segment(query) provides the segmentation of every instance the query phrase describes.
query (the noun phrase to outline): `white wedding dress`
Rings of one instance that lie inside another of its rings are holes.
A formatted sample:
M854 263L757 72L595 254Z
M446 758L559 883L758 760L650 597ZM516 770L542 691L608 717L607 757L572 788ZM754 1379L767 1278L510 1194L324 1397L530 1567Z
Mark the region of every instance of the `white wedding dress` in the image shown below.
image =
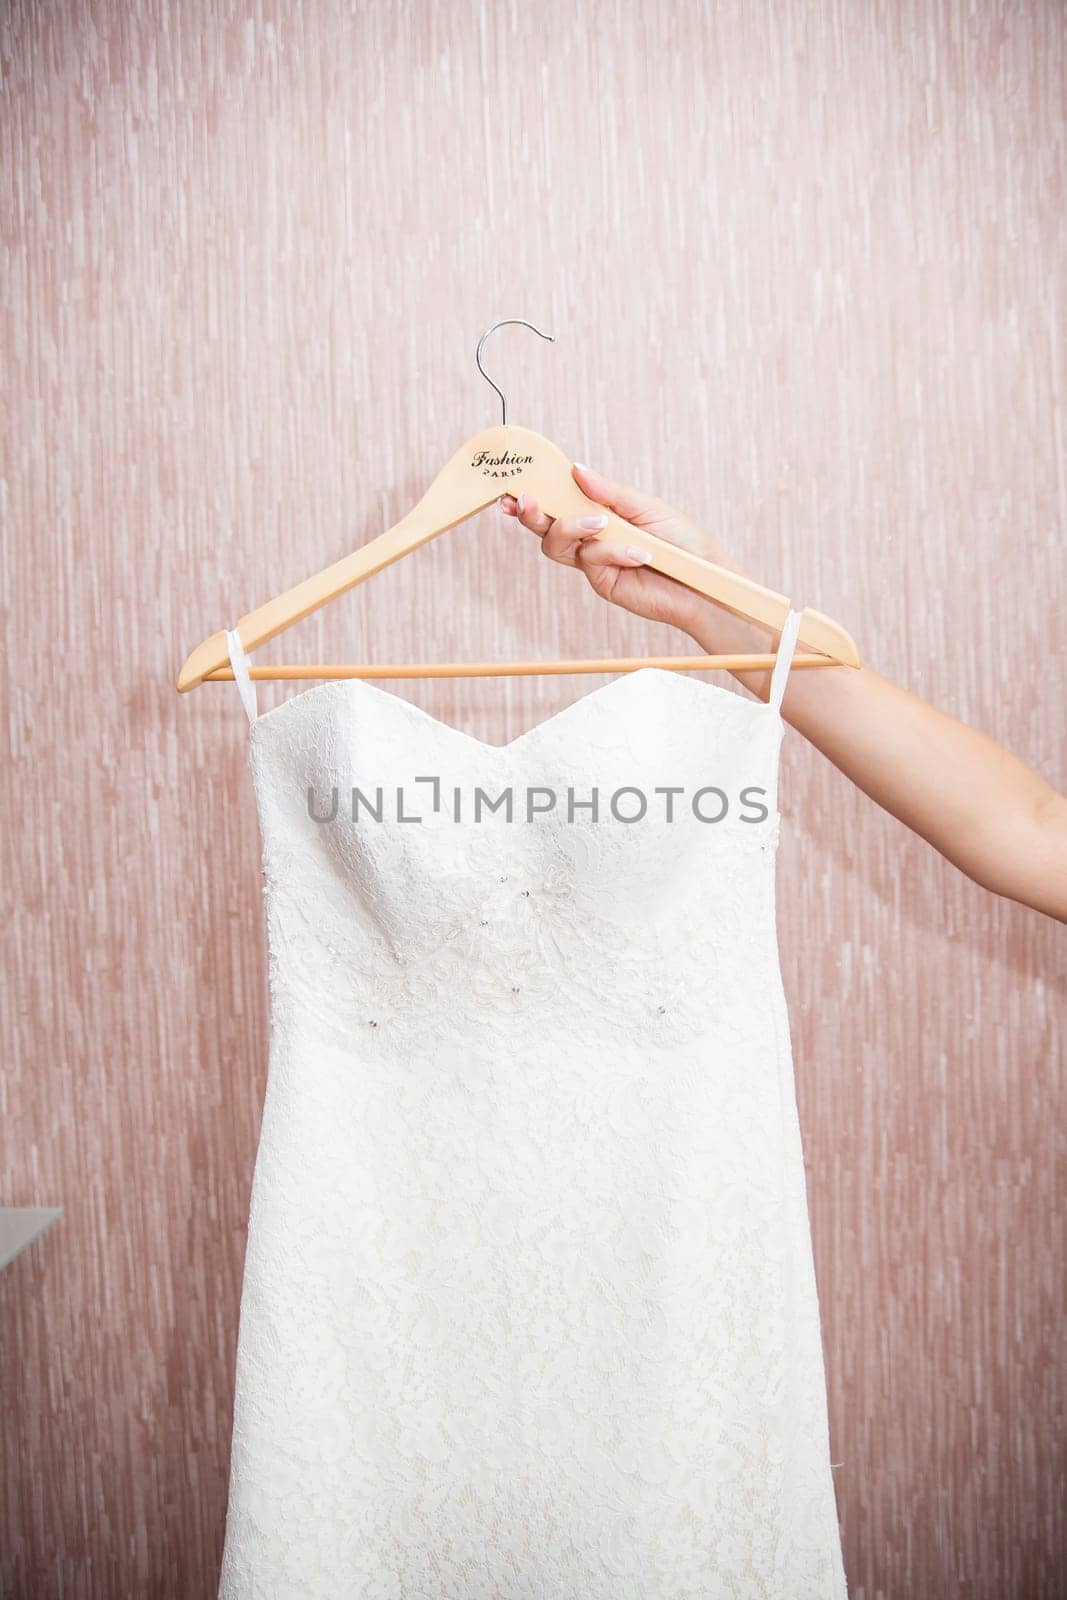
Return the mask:
M780 705L800 619L792 612L783 632L768 703L657 667L620 675L502 747L482 743L364 680L325 682L259 716L239 639L228 634L232 665L251 722L249 756L262 835L270 985L270 1062L252 1190L236 1359L236 1397L220 1600L844 1600L846 1591L831 1469L820 1322L775 914Z

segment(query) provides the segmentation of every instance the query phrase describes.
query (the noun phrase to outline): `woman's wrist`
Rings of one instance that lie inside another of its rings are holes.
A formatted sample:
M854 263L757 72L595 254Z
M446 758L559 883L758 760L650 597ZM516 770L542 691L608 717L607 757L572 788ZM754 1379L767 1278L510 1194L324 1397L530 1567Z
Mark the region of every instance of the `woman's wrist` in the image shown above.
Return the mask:
M776 648L776 635L774 631L748 619L740 617L702 596L682 625L684 632L708 655L729 654L773 653ZM733 672L731 676L759 698L766 700L769 694L770 669L760 669Z

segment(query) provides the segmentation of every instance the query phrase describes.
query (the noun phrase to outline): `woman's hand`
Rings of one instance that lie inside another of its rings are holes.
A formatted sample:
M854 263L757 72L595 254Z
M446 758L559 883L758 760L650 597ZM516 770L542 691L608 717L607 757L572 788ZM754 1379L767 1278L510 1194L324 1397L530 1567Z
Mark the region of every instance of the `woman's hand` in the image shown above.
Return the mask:
M707 617L709 604L706 598L672 578L644 565L647 559L640 549L629 551L601 543L597 535L608 519L595 516L552 519L530 496L502 496L500 508L540 538L544 556L580 570L599 596L639 616L678 627L690 635ZM666 502L575 464L573 477L587 497L608 507L619 517L681 547L735 571L740 571L704 528Z

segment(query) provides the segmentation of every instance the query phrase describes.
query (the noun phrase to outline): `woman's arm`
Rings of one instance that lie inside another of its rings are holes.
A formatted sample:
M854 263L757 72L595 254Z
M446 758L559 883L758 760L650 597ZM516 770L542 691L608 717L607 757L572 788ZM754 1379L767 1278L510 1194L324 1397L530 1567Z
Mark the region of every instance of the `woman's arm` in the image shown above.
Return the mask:
M858 668L819 668L789 674L781 714L866 794L930 843L965 874L984 887L1067 922L1067 799L987 734L958 720L865 666ZM705 602L709 613L687 632L708 653L774 649L771 636ZM757 694L766 699L766 674L738 674Z
M782 706L782 715L865 793L930 843L963 872L985 888L1067 922L1067 799L988 735L960 721L866 667L809 669L790 674ZM541 538L544 555L581 570L600 596L635 613L679 627L706 653L773 652L775 635L724 610L671 578L646 567L640 550L630 555L597 543L597 530L575 519L552 519L531 503L504 496L500 507ZM634 524L741 572L706 530L666 503L576 465L574 475L585 494ZM770 674L764 671L733 674L760 698L768 698Z

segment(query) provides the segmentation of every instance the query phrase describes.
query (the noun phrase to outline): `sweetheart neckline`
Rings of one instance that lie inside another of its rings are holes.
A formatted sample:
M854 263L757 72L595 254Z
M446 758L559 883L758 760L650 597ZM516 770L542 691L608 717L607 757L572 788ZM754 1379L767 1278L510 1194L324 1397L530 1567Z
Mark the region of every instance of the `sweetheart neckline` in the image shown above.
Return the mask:
M352 678L328 680L289 697L276 706L258 714L249 724L250 733L262 724L328 691L350 691L354 686L381 702L388 701L406 708L418 721L449 734L482 751L501 756L511 753L528 740L559 724L580 709L599 702L602 697L619 689L626 681L646 677L686 681L700 694L720 698L724 697L735 704L750 707L762 718L773 718L778 727L785 728L780 708L756 698L750 699L724 686L691 678L680 672L665 668L646 666L629 670L585 693L502 744L484 741L427 711L415 702L381 688L373 681L356 677Z

